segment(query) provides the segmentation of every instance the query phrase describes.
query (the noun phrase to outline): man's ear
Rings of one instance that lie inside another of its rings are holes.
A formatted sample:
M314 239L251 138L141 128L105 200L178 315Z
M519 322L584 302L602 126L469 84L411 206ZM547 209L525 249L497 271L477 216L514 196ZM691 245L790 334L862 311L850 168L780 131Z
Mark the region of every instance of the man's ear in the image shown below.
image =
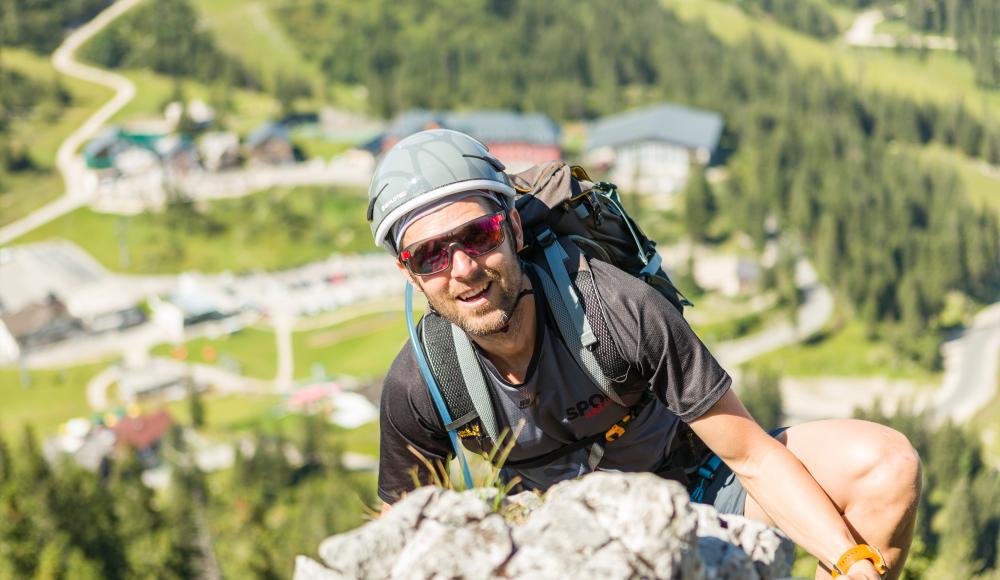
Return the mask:
M422 288L417 279L408 269L404 263L400 260L398 258L395 262L396 267L398 268L417 291L423 293Z
M516 252L520 252L524 247L524 238L520 215L516 208L511 208L509 211L509 219L511 228L514 238Z

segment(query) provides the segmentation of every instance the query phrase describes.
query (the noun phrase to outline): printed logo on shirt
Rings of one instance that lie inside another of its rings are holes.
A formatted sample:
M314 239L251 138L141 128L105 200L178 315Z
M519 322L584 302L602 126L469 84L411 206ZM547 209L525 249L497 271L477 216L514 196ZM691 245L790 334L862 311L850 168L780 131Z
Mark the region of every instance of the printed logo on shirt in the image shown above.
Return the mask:
M529 395L517 402L517 404L519 409L523 410L535 405L537 401L537 395Z
M585 400L578 401L573 407L566 408L566 416L571 421L581 418L589 418L595 416L609 406L611 402L609 398L602 394L595 394Z

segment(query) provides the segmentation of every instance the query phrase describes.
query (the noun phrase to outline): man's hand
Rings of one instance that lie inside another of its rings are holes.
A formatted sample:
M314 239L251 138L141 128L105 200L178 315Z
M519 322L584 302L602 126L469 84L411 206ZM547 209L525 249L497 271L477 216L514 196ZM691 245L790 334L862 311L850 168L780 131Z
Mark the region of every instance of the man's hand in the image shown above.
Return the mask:
M844 577L853 580L880 580L880 576L876 571L874 566L870 560L860 560L850 567Z

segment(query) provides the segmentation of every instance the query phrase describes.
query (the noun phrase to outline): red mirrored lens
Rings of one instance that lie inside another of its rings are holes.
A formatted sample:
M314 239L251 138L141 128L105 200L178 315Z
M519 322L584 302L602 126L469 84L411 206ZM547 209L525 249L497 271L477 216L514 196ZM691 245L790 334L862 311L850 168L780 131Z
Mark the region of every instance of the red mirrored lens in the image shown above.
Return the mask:
M452 247L457 246L472 257L477 257L493 251L503 242L504 238L501 224L505 215L501 213L481 217L467 223L441 236L418 242L406 248L400 255L400 259L404 261L412 273L423 276L443 271L450 266Z

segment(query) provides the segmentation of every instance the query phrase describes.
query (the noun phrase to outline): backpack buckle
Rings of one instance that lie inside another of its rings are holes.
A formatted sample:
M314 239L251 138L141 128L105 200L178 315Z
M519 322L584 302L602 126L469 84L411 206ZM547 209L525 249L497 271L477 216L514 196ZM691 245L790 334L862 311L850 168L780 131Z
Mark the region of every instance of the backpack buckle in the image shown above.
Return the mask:
M605 434L605 440L609 442L613 442L619 439L626 432L623 426L617 423L607 430Z
M550 228L545 228L536 234L536 239L542 247L549 247L556 241L556 237Z

